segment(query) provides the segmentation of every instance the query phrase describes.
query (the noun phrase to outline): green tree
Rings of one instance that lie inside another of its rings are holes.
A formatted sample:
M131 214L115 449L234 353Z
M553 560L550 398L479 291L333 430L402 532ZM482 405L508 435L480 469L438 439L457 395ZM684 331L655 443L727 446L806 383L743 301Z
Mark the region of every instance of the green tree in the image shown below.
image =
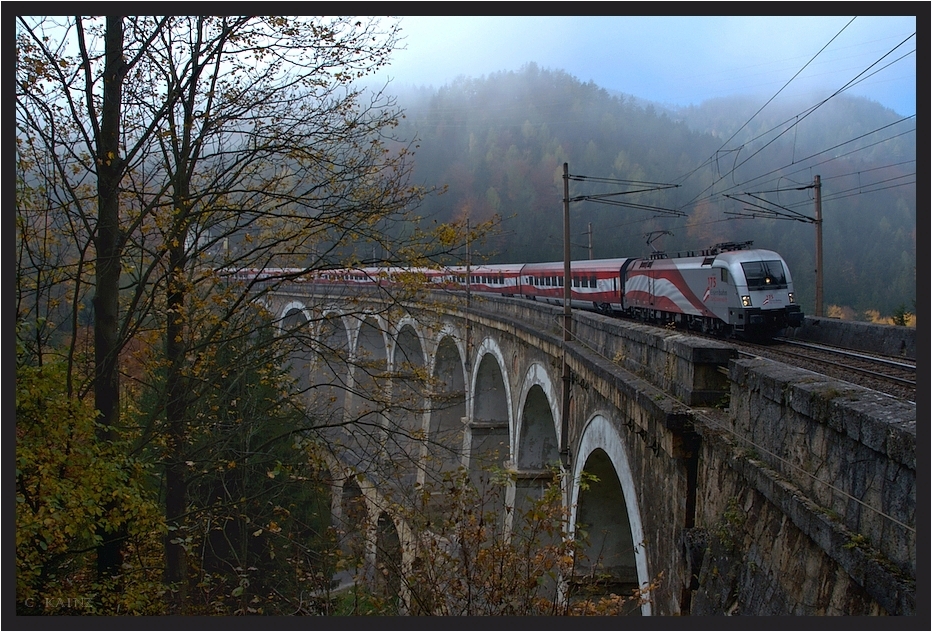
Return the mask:
M16 614L66 615L71 614L157 614L161 605L160 576L151 569L157 569L161 561L160 536L164 525L159 508L146 488L150 466L129 454L126 442L103 443L97 440L99 419L89 402L71 397L66 390L67 365L58 357L39 366L29 363L29 357L18 345L16 395ZM91 571L95 564L94 552L108 533L125 532L123 548L132 562L121 568L120 589L115 591L112 577L99 582Z

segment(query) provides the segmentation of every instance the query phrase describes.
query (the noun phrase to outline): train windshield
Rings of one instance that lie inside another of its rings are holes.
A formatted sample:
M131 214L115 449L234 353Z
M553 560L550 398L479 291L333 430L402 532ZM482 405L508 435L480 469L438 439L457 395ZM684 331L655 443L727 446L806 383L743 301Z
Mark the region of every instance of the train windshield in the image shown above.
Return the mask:
M749 290L756 290L785 288L787 283L783 265L780 260L774 260L770 261L746 262L741 264L743 268Z

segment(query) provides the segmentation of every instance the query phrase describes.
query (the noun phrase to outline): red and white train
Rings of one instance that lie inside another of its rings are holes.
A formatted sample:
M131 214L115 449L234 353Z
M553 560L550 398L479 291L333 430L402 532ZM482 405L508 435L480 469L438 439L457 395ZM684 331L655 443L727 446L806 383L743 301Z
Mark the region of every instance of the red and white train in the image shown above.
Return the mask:
M784 328L802 326L804 314L796 303L790 270L777 252L752 248L752 242L718 244L713 248L684 256L668 257L660 252L648 258L622 258L571 261L571 304L573 308L625 316L660 325L672 324L703 332L751 338L769 338ZM366 285L394 283L402 275L421 274L430 286L477 292L519 297L561 305L564 300L564 261L555 262L410 269L402 268L366 268L319 271L295 280L325 284Z

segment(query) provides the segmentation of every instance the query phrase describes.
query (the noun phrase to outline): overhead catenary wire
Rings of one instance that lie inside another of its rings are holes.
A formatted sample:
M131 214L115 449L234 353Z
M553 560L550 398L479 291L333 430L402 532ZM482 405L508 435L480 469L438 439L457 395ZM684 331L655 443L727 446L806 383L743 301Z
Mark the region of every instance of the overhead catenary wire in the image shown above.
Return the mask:
M761 179L774 174L779 174L783 177L810 170L815 167L867 149L892 139L906 134L915 132L915 128L864 146L817 163L804 165L795 171L781 173L788 165L784 165L749 179L739 185L732 185L713 195L705 197L694 198L687 204L694 204L703 201L712 201L717 197L723 195L727 192L736 190L743 186L747 186ZM915 118L915 115L911 115L870 131L853 138L814 153L798 160L795 164L801 163L872 135L893 126Z
M760 138L780 127L780 125L785 125L792 121L793 123L761 147L754 151L751 155L739 162L736 160L734 165L725 173L719 176L718 178L690 200L685 203L685 205L693 204L702 199L703 194L710 190L717 184L729 176L734 174L739 167L745 164L752 158L761 152L778 138L797 125L814 111L839 94L883 69L888 67L894 63L915 52L915 50L909 52L875 71L865 75L868 71L879 63L908 41L915 37L916 33L914 32L890 50L829 96L813 106L808 108L796 116L789 119L783 123L771 129L755 138ZM714 164L718 159L719 154L724 151L733 152L739 152L746 144L734 149L725 149L728 143L735 138L738 132L749 124L773 99L776 95L770 99L735 132L721 147L702 163L677 180L679 182L683 182L704 167ZM850 22L829 41L812 59L814 59L848 26ZM737 183L725 190L733 190L742 186L746 186L746 183ZM792 162L794 164L808 160L812 156ZM900 120L905 120L916 116L914 115ZM750 181L763 177L759 176ZM812 60L806 63L807 66ZM780 89L781 92L786 86Z
M856 19L856 15L827 43L808 61L790 79L728 138L714 154L704 162L688 173L683 178L684 180L705 166L714 162L716 155L726 147L737 135L741 131L768 105L810 64Z

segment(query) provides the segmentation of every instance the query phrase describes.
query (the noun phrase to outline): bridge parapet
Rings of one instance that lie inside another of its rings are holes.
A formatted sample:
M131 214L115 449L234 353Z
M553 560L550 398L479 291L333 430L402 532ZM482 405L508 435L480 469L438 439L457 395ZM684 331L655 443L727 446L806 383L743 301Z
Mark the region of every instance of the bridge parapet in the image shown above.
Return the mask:
M628 371L644 379L689 406L719 405L729 394L728 378L724 371L730 360L737 357L737 351L727 343L689 336L673 330L668 331L595 313L573 310L573 335L575 340L595 354L611 361ZM474 299L470 310L495 315L498 321L507 321L538 336L546 334L559 343L562 339L562 307L539 302L500 297L490 298L479 296ZM442 302L454 301L463 308L460 295L439 294Z
M785 329L784 335L789 338L885 355L899 356L916 360L916 327L909 327L841 320L832 318L812 317L807 316L802 327Z
M786 578L784 602L807 603L802 593L835 574L838 567L887 614L910 615L915 613L916 543L915 520L916 486L916 404L896 400L857 386L764 359L735 360L729 367L732 384L730 414L718 416L713 424L698 414L696 424L706 444L710 473L730 470L746 482L740 484L719 482L706 488L704 515L697 521L712 525L716 511L728 516L727 503L753 490L791 521L778 532L755 531L750 525L745 527L749 543L743 552L770 551L770 555L754 564L770 564L769 573ZM801 577L797 559L780 557L788 534L799 531L823 552L823 563L814 554ZM745 499L742 510L754 523L768 520L765 506ZM747 596L754 592L752 580L742 588ZM823 610L795 614L833 614ZM856 614L843 608L834 614Z
M737 351L726 343L685 335L676 331L669 331L589 313L578 313L575 324L577 337L599 355L609 358L626 370L638 375L685 404L691 406L719 405L729 395L729 381L724 371L730 360L737 357Z

